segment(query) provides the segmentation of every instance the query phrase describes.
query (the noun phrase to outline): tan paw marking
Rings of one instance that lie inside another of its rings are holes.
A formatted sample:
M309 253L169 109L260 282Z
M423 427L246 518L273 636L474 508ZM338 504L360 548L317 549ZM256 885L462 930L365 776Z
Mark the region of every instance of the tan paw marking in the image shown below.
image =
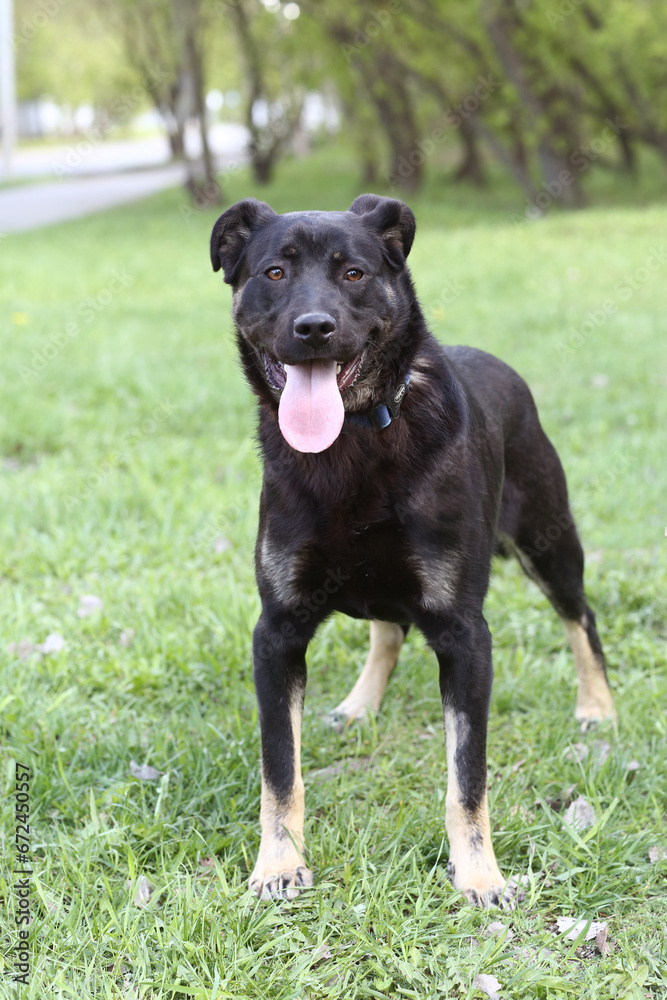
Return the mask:
M258 897L265 900L278 899L292 900L305 889L313 886L313 873L302 864L290 869L276 872L258 872L256 868L249 880L249 888L255 892Z
M488 909L494 907L506 909L513 909L516 904L516 887L509 882L505 882L499 870L482 873L478 871L470 872L465 876L458 877L455 864L449 862L447 866L447 873L453 886L461 891L469 904L476 907Z
M617 722L617 715L612 696L606 679L604 666L591 647L585 628L582 623L564 620L567 639L573 654L578 681L578 688L575 715L576 720L586 725L607 720Z

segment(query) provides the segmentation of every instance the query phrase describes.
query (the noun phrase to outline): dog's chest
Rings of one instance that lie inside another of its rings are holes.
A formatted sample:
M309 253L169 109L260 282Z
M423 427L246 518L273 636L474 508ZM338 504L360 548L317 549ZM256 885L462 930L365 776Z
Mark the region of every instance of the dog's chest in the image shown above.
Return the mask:
M260 570L284 604L296 612L304 608L314 611L319 608L325 613L337 610L354 617L401 621L411 621L415 609L429 607L432 581L442 587L442 576L448 577L453 587L455 579L448 572L453 562L443 556L436 575L416 548L398 519L393 518L377 523L364 524L349 517L347 523L338 523L305 538L288 540L270 533L263 538L260 547Z

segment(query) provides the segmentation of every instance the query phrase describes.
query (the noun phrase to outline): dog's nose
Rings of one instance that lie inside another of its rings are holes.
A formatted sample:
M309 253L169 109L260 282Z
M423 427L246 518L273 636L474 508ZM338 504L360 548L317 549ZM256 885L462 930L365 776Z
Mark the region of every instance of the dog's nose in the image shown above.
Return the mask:
M294 323L294 333L306 344L313 347L320 347L329 340L336 328L336 321L331 315L323 313L309 313L299 316Z

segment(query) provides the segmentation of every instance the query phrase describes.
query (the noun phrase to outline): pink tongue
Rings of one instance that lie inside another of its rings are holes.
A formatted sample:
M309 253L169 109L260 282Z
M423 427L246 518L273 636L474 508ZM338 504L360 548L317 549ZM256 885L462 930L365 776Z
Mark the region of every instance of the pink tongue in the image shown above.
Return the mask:
M337 384L335 360L315 360L295 365L285 365L286 383L281 396L278 415L281 432L289 444L296 450L306 453L317 453L329 448L339 435L344 421L344 404Z

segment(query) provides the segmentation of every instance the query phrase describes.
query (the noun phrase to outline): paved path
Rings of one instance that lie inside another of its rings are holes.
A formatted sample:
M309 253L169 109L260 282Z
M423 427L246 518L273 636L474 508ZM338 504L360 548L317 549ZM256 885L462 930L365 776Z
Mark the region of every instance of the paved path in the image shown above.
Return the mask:
M68 146L26 150L17 161L16 175L24 177L54 175L58 178L0 188L0 234L33 229L84 216L142 199L161 190L184 183L186 174L184 164L168 164L169 149L166 140L154 139L137 142L105 142L93 147L84 155L75 142ZM247 157L246 151L247 133L240 126L218 127L211 130L210 141L219 168L241 164Z
M55 182L27 184L0 190L0 233L16 232L33 229L92 214L126 203L139 200L159 191L183 183L186 171L181 164L155 169L134 171L90 177L81 177Z

